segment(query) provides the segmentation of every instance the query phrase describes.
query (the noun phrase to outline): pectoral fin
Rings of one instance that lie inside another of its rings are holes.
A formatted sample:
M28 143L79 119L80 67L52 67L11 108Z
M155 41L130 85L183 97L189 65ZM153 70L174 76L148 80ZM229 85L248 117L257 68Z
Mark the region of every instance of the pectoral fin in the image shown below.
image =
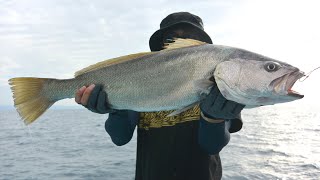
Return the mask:
M214 84L215 83L207 79L200 79L202 80L198 80L194 82L195 89L196 87L200 92L200 94L207 94L205 95L209 94L209 93L211 89Z

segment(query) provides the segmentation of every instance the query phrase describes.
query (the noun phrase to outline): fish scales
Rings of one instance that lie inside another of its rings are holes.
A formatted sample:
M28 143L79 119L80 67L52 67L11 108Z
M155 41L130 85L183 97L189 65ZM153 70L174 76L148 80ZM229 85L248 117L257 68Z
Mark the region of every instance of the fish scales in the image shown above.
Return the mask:
M141 53L133 54L100 62L77 72L75 78L58 80L59 79L24 77L13 78L9 80L13 94L15 107L26 124L30 124L40 116L57 101L66 98L74 98L76 89L93 84L103 84L103 89L108 95L108 102L113 109L125 109L143 112L170 110L177 110L172 114L177 114L200 102L213 86L217 86L224 97L229 100L243 104L247 107L255 107L293 101L304 97L291 89L295 82L305 75L299 69L286 63L279 61L248 51L232 47L206 44L195 40L176 39L177 44L165 50L159 52Z
M206 78L214 68L215 64L222 60L218 58L217 54L222 54L219 46L212 48L212 46L206 45L202 46L188 47L177 50L164 51L152 54L123 63L110 66L86 73L68 81L67 83L63 80L51 86L59 86L67 91L62 92L55 92L55 97L73 98L76 90L84 85L95 84L102 84L104 89L108 94L108 100L113 109L129 109L137 111L157 111L177 109L193 103L200 100L200 89L195 86L195 81ZM68 84L69 88L62 87ZM51 89L57 87L48 87Z

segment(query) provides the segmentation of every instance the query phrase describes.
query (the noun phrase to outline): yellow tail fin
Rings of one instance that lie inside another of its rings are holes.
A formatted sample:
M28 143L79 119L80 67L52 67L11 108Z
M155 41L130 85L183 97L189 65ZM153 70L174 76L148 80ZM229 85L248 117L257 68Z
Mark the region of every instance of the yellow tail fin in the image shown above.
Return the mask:
M49 108L55 103L55 101L51 101L46 97L42 91L44 83L50 79L42 78L30 78L24 77L22 78L13 78L9 80L9 84L11 85L11 89L13 93L14 103L15 106L18 112L26 124L30 124L46 111Z

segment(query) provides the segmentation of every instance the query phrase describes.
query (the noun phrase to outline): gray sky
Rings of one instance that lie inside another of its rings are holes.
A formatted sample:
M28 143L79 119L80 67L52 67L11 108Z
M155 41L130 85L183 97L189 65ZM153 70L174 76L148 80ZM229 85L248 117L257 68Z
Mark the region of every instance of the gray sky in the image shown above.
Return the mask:
M149 51L148 42L150 35L159 28L160 21L170 13L178 11L188 11L200 16L203 20L205 29L212 38L215 44L220 44L238 47L259 53L288 63L298 67L303 71L307 72L320 65L319 53L320 31L319 19L320 15L320 4L315 0L301 0L297 1L291 0L253 0L249 1L223 0L216 1L212 0L203 1L187 0L181 1L175 0L143 1L117 1L105 0L98 1L80 0L76 1L66 0L20 0L0 1L0 105L13 105L12 96L7 82L9 78L24 76L59 78L71 78L74 72L96 62L118 56L144 51ZM315 71L309 79L296 85L296 89L306 95L299 103L311 104L315 98L320 100L319 93L320 71ZM56 104L74 104L72 100L64 100Z

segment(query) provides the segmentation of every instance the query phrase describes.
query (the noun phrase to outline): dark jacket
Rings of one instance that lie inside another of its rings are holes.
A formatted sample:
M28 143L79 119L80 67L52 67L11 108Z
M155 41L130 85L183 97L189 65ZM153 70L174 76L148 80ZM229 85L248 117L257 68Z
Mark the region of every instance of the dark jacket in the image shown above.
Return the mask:
M222 173L221 162L218 153L229 141L230 137L229 132L229 128L233 120L227 120L221 123L210 123L202 119L195 111L199 112L198 106L194 110L190 110L185 117L190 117L193 113L195 118L182 122L170 122L160 127L156 127L157 121L163 119L159 114L151 114L151 116L143 117L143 113L139 113L132 111L121 111L110 114L105 126L106 130L116 145L123 145L127 143L131 140L136 125L138 122L138 128L136 172L136 180L171 180L177 180L181 179L185 180L202 179L206 180L221 179ZM145 122L149 119L154 119L150 122ZM184 118L184 115L179 116Z

